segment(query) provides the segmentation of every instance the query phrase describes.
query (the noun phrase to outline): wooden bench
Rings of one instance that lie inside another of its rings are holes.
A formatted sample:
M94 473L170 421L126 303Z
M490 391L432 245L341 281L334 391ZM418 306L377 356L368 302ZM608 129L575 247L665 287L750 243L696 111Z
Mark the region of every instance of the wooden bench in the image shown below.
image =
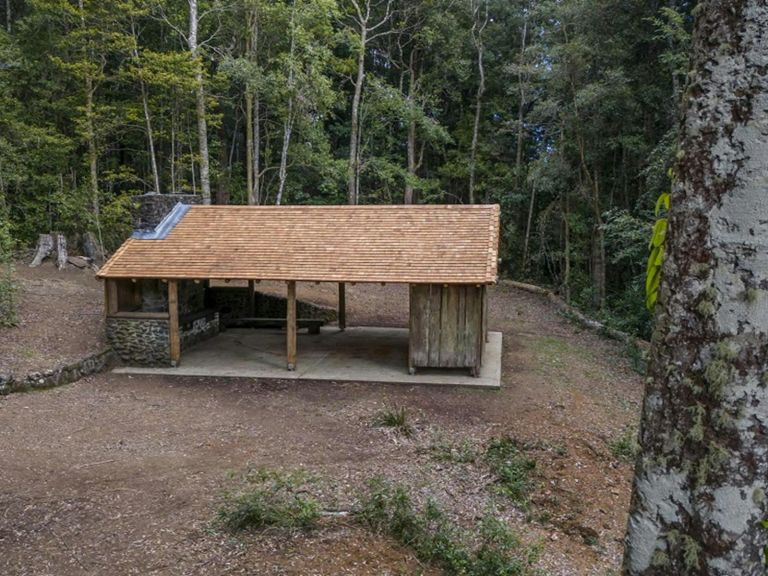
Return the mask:
M287 323L285 318L247 318L239 318L227 319L226 324L227 328L285 328ZM297 319L297 329L307 328L310 334L319 334L321 326L325 325L326 321L321 319Z

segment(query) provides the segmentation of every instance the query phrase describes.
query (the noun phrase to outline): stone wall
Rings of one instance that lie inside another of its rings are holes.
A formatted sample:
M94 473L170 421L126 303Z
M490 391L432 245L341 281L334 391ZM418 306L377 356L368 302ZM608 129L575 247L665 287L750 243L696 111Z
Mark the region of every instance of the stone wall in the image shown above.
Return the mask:
M243 318L249 316L248 295L248 288L242 287L216 287L209 290L210 303L212 307L218 309L221 315L221 320L224 324L229 318ZM255 312L255 317L264 318L284 318L286 314L286 298L263 293L256 291L254 304ZM297 317L307 319L321 319L331 323L337 319L337 313L335 309L317 305L301 300L297 300Z
M143 366L170 366L169 333L169 320L161 319L106 318L106 331L107 341L117 355L125 364Z
M119 359L126 364L134 366L167 366L171 364L170 354L169 321L165 319L107 318L106 327L107 340ZM199 313L180 317L180 338L182 351L197 343L214 336L219 333L219 314L213 311L206 311Z
M23 391L57 386L75 382L84 377L104 370L113 361L114 357L112 350L104 350L75 362L43 371L30 373L22 377L17 377L12 374L0 374L0 395Z
M188 204L201 204L201 196L190 194L164 194L148 193L146 194L134 196L132 199L135 206L132 211L133 225L134 229L143 231L152 230L158 225L177 203Z
M197 343L217 335L219 331L219 314L213 311L209 311L185 321L181 319L180 328L181 349L183 351Z

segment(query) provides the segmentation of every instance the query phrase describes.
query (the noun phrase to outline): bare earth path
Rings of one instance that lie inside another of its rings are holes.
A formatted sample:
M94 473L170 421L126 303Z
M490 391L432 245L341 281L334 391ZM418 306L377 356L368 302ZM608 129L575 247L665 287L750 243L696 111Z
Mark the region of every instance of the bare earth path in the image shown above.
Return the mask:
M509 435L526 444L537 463L537 484L528 513L497 501L498 512L529 542L542 545L541 567L551 574L608 575L618 569L631 480L631 465L615 460L607 444L637 422L643 379L631 371L620 346L572 326L541 298L502 285L492 290L490 329L504 331L504 367L501 392L349 383L322 383L182 378L144 378L104 374L53 390L0 397L0 575L158 574L253 574L330 575L437 574L419 563L409 551L384 538L372 536L349 519L334 519L312 534L270 532L236 538L211 529L222 491L231 484L227 473L251 466L308 470L318 478L317 495L329 508L348 509L366 480L378 474L407 484L416 495L433 494L460 522L471 526L493 498L492 477L483 465L435 461L429 448L446 443L480 446L493 437ZM397 325L406 322L407 290L398 286L356 286L348 289L349 323ZM394 404L406 406L418 429L414 439L404 439L370 425L376 411ZM330 304L336 299L333 286L301 286L299 296ZM92 319L91 337L98 343L101 320ZM98 283L76 278L90 286L97 301ZM14 340L13 334L0 331L0 343Z

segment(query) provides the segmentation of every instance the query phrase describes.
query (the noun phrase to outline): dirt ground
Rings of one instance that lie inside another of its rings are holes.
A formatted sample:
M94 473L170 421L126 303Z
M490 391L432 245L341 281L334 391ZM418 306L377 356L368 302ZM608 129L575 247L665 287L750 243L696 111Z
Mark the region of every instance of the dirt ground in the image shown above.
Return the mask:
M490 329L504 332L502 389L497 391L367 384L128 376L105 373L58 389L0 397L0 575L158 574L187 575L217 574L350 575L438 574L396 543L369 533L349 518L326 519L319 530L307 534L272 531L237 537L218 531L212 524L224 490L233 485L230 476L251 466L307 471L317 478L316 495L330 510L349 510L367 480L377 475L406 484L417 497L434 496L462 525L471 526L492 505L525 542L541 546L540 569L551 575L610 575L618 572L630 490L631 466L613 456L608 444L638 422L643 383L624 356L622 346L573 326L540 297L501 285L490 292ZM0 333L0 362L32 366L31 358L47 361L100 344L100 285L87 274L20 271L25 294L22 326ZM431 448L445 444L481 446L490 439L509 435L528 447L528 455L536 459L536 486L529 511L518 510L493 494L493 477L483 464L437 461ZM349 325L405 325L408 290L400 286L357 285L348 288ZM417 432L408 440L370 424L379 410L392 405L405 406ZM36 317L46 327L30 325L25 311L48 299L41 287L74 297ZM336 298L334 286L299 285L299 296L332 305ZM281 286L265 285L264 290L282 291Z
M103 288L90 271L85 272L73 267L59 272L50 261L37 268L31 268L25 263L19 262L16 267L16 275L19 291L18 328L13 330L0 330L0 373L11 372L21 376L33 371L40 371L75 361L93 352L100 350L103 344Z

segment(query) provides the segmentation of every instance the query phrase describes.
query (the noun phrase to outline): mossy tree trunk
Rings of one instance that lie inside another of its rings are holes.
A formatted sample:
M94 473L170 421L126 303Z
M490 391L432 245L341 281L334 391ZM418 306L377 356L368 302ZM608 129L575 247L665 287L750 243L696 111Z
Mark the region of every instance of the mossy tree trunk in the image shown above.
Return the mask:
M768 249L768 5L762 0L708 1L700 5L694 36L692 68L683 125L677 183L674 187L663 284L659 300L651 368L643 410L640 457L637 462L623 573L630 575L764 575L768 531L762 526L768 515Z

